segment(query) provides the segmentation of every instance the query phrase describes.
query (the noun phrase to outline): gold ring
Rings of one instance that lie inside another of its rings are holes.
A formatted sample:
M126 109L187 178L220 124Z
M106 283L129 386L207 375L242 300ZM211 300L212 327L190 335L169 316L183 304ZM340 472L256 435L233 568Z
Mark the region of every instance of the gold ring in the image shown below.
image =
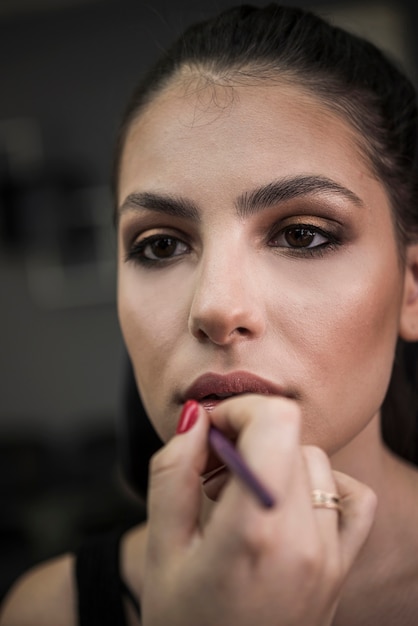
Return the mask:
M338 494L333 493L329 493L319 489L312 490L312 507L317 508L333 509L342 512L341 499Z

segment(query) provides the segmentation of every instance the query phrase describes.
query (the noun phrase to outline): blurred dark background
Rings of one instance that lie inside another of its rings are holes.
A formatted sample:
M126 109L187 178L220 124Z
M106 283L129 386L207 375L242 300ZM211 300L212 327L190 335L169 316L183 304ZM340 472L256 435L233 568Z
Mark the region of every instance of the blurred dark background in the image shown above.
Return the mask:
M117 444L117 430L120 417L122 348L115 307L115 250L109 182L112 146L120 113L137 78L186 25L236 3L217 0L0 0L0 491L0 600L16 575L38 561L74 548L85 534L144 517L144 506L131 495L121 476ZM418 6L414 0L392 2L362 2L302 3L371 38L402 62L416 83Z

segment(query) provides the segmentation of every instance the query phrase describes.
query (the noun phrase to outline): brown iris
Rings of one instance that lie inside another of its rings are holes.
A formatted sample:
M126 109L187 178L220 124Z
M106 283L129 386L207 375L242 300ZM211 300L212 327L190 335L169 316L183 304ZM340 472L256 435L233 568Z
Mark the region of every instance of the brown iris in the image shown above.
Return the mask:
M292 247L299 247L297 248L307 247L311 244L316 234L317 233L309 228L303 227L297 227L286 230L285 235L286 242Z
M169 237L163 237L165 238L160 238L152 242L150 245L152 252L156 257L162 259L171 257L175 253L177 245L177 240Z

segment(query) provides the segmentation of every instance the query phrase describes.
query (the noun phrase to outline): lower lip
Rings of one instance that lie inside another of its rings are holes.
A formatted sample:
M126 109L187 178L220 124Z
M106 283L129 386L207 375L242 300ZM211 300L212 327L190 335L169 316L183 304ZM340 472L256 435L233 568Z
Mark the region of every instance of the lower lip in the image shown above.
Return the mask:
M224 399L209 399L205 400L203 399L199 401L199 403L206 411L210 412Z

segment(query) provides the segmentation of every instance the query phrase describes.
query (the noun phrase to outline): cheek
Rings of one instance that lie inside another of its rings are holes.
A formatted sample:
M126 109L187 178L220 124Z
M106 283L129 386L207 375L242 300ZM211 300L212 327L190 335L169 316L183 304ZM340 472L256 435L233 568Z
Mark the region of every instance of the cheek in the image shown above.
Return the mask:
M333 329L330 334L329 351L333 358L329 360L332 365L328 372L329 376L341 374L348 377L348 381L362 387L365 383L369 388L369 394L371 384L386 387L392 366L393 354L398 334L399 314L398 300L395 296L396 291L387 288L387 282L377 281L373 284L360 284L355 286L347 293L343 294L340 300L335 307L335 317L333 321Z
M165 383L167 367L177 349L187 323L179 290L174 288L172 279L166 285L154 275L139 278L136 268L125 268L119 273L118 288L118 314L124 340L134 367L137 383L146 408L152 413L151 406L161 395L157 392Z
M402 279L395 250L389 250L383 259L381 252L376 250L360 258L358 263L353 265L348 275L338 291L336 301L337 339L340 335L340 349L353 357L352 361L357 363L359 368L364 364L373 371L377 369L391 369L394 346L398 336L400 312L402 300Z
M339 272L337 267L328 273L327 280L322 281L320 299L312 297L308 308L304 313L305 325L304 347L300 344L305 389L309 390L304 423L306 440L321 444L331 453L357 434L379 410L387 390L392 368L394 352L398 336L399 318L402 295L400 271L396 271L397 260L382 266L377 260L380 256L362 267L352 264L350 271Z

